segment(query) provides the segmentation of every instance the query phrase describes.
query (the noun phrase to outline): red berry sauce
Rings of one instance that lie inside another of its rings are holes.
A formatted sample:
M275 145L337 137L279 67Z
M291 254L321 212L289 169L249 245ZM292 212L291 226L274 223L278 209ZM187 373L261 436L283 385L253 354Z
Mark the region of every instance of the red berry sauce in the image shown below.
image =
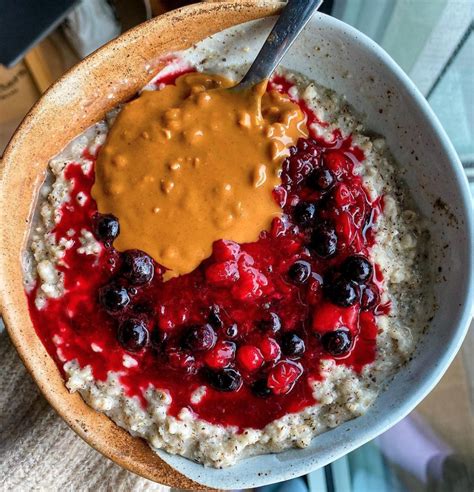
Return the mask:
M108 371L122 371L121 382L129 396L138 396L146 406L143 391L150 385L168 390L172 398L169 414L177 416L182 407L188 407L201 419L218 424L259 428L284 415L314 404L310 382L322 378L319 369L321 359L333 359L358 371L375 359L377 330L376 315L388 313L389 307L378 302L383 279L376 265L369 281L354 287L358 297L347 307L334 303L328 287L341 276L337 269L347 257L355 254L367 257L375 239L373 226L381 210L380 199L371 202L360 177L354 173L355 164L364 159L363 152L336 131L331 142L315 139L300 140L283 164L282 183L274 194L283 211L281 218L275 219L271 231L263 231L257 242L241 245L225 240L214 242L212 255L193 272L163 283L160 274L163 269L157 264L152 282L132 288L121 275L122 255L105 243L99 256L78 254L75 246L68 250L59 268L64 273L65 295L59 299L50 299L41 311L35 307L36 288L28 295L31 316L38 334L60 369L65 361L76 359L81 366L91 365L95 379L106 380ZM61 219L54 231L57 241L71 229L75 231L72 238L77 246L81 229L92 230L92 218L97 211L91 193L95 171L84 174L79 164L70 164L65 175L73 184L70 201L62 206ZM146 347L137 352L126 352L117 339L118 325L131 318L144 321L151 337ZM112 281L128 288L130 302L123 310L110 315L99 302L98 290ZM351 349L342 355L332 356L322 342L322 334L341 329L348 330L352 341ZM190 350L185 335L193 326L211 324L216 336L215 341L207 328L204 350ZM234 369L231 390L218 390L208 377L227 368ZM302 201L313 204L314 217L304 226L295 219L295 205ZM330 171L334 181L325 191L320 189L314 173L321 169ZM277 76L268 88L287 92L292 84ZM287 272L295 260L303 260L304 268L312 270L295 272L300 275L292 279ZM191 403L191 393L203 384L209 388L198 404ZM329 251L334 245L329 238L334 231L337 238L335 250L326 258L320 242L313 239L321 237ZM125 353L136 359L139 365L129 368L122 366ZM297 101L308 116L308 122L316 121L314 114L302 101ZM89 198L81 207L74 198L80 191ZM173 83L178 73L158 82Z

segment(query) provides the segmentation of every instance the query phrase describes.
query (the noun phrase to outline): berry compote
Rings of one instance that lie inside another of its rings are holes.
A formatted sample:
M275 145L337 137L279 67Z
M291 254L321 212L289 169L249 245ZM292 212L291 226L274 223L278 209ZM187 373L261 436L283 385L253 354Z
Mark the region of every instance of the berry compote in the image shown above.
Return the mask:
M143 392L150 384L169 391L172 401L168 412L176 417L182 407L188 407L197 417L216 424L260 428L277 418L315 403L310 382L322 379L319 368L322 359L330 359L359 371L375 359L378 315L389 311L389 306L380 304L381 277L377 266L370 263L369 252L375 240L374 225L381 211L380 200L371 201L355 168L364 158L363 152L335 131L330 142L313 137L299 140L282 165L281 184L273 193L282 210L281 216L274 219L271 230L262 232L254 243L240 244L224 239L214 242L212 255L191 273L163 282L164 269L143 252L135 250L121 253L112 248L111 241L120 231L114 216L100 216L91 197L94 169L85 175L79 164L69 164L65 175L72 183L71 200L62 206L60 220L53 232L58 240L62 237L72 238L77 245L81 229L93 230L103 246L99 256L79 254L76 247L69 249L59 267L64 274L65 293L60 299L52 299L39 311L35 306L35 290L29 296L31 315L38 334L61 368L64 361L76 359L81 366L90 365L96 379L105 380L109 371L120 371L122 384L128 396L138 396L146 406ZM292 83L275 76L268 88L288 93ZM209 388L198 404L191 401L191 394L203 384ZM310 123L317 120L303 101L294 101L300 104ZM137 360L137 365L123 367L125 353ZM80 192L89 198L82 207L73 199ZM173 77L168 76L162 83L173 83Z

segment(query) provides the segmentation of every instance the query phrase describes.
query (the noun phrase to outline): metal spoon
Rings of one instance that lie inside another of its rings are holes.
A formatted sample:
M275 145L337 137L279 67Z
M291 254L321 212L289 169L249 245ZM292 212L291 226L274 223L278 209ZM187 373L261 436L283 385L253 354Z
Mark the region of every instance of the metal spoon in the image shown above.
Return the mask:
M289 0L287 4L284 8L272 30L250 68L239 84L231 89L234 90L248 88L257 84L269 78L283 57L314 13L322 4L324 0Z

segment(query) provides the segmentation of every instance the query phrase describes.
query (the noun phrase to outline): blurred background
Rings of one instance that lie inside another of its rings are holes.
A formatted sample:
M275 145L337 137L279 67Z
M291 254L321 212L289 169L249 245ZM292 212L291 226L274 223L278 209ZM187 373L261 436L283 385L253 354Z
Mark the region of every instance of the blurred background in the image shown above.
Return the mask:
M264 488L261 492L323 492L474 491L474 335L472 329L459 354L438 386L409 417L382 436L326 467L300 479ZM397 62L424 94L449 135L460 157L474 192L474 0L326 0L321 10L352 25L379 43ZM191 2L183 0L0 0L0 156L18 124L42 93L70 67L96 49L122 32L147 19ZM125 471L113 471L116 466L108 462L100 481L105 490L166 490L143 479L127 477ZM13 488L3 481L4 490L60 490L65 481L43 481L19 474ZM23 445L22 437L13 435L0 405L0 459L16 445ZM29 383L25 398L42 409L35 419L56 418L33 385ZM2 361L9 360L18 377L28 378L12 350L4 334L0 334ZM68 439L80 441L68 428L60 431L71 434ZM83 450L76 453L95 453L92 449ZM0 392L7 383L1 380Z

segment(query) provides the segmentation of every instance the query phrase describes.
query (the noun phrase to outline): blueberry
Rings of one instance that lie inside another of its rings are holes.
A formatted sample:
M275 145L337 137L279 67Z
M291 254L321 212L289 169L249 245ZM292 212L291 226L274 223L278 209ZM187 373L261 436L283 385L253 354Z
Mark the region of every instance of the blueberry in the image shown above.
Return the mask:
M149 338L149 333L144 321L134 318L130 318L121 323L119 327L117 337L119 342L123 348L130 352L137 352L147 345Z
M270 312L266 318L260 321L260 328L264 331L270 331L274 333L278 332L281 328L281 322L280 318L276 313Z
M272 394L272 392L270 388L268 388L266 379L261 379L254 382L251 387L252 391L256 396L263 397L263 398L268 396Z
M241 387L242 383L242 378L239 372L234 369L230 368L226 368L217 371L207 370L205 373L208 380L211 386L217 390L226 392L237 391Z
M358 286L356 283L346 279L340 276L339 278L330 283L325 285L325 292L327 296L333 303L343 307L347 307L351 306L356 303L359 297L359 291Z
M288 275L290 279L294 284L301 285L305 283L309 279L311 272L311 265L307 261L299 260L291 265L288 271Z
M236 338L238 334L238 325L235 323L231 324L233 325L228 326L225 332L227 336L228 337L232 339Z
M316 141L310 138L305 139L303 138L299 138L297 142L297 148L299 152L309 152L311 155L315 157L319 155L318 146L316 145L318 145Z
M317 169L310 175L309 179L309 183L311 187L319 191L326 191L330 189L334 185L336 181L334 174L330 170L326 169Z
M305 343L297 334L292 332L288 332L282 336L281 345L282 350L285 355L289 357L300 357L305 351Z
M155 314L155 308L152 302L150 301L144 300L146 301L140 301L133 305L133 311L136 313L140 314L144 314L152 316ZM133 287L132 289L129 289L129 291L132 291Z
M119 235L120 231L119 221L114 215L110 214L104 214L96 213L93 218L93 231L98 240L103 241L112 241Z
M326 352L336 357L339 356L346 355L352 347L352 337L350 331L346 328L341 328L334 331L325 332L321 339L322 344Z
M141 285L149 282L152 280L154 273L154 266L152 258L145 253L139 250L128 250L123 255L122 275L133 285Z
M108 312L113 313L123 310L130 302L130 298L127 290L125 287L114 284L108 284L99 289L99 301L102 305Z
M331 221L323 221L316 226L312 234L310 247L313 249L316 254L322 258L330 258L336 254L338 239L334 226Z
M184 336L183 342L186 347L193 351L205 351L211 349L215 345L217 338L214 330L210 324L206 324L202 325L195 325L188 327L186 332Z
M361 308L364 312L372 309L376 306L379 301L379 296L378 292L376 288L372 286L364 286L361 296Z
M361 255L354 255L346 258L342 264L340 270L344 277L350 280L360 283L366 283L372 275L373 269L371 264L368 259Z
M301 201L294 207L294 216L297 223L302 226L306 226L310 224L314 217L316 212L316 207L314 203Z
M167 334L156 328L151 332L150 336L150 340L151 344L154 349L161 349L164 345L166 341L167 337Z
M218 329L223 327L223 322L220 315L220 309L218 305L212 305L210 309L208 317L208 322L213 328Z

